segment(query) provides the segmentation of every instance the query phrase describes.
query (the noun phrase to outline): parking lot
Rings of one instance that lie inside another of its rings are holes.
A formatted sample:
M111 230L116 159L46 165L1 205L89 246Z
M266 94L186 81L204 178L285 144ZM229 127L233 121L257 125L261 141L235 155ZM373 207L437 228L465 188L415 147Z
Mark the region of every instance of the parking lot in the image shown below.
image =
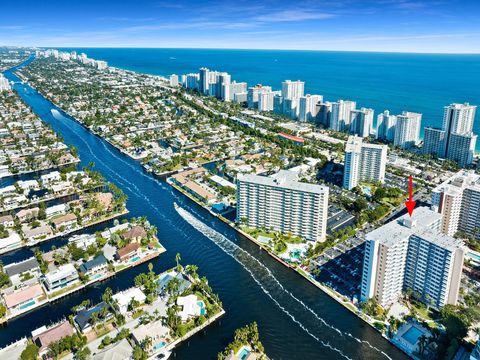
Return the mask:
M351 299L360 297L360 292L364 252L364 241L356 237L348 239L345 243L338 244L334 247L329 249L317 258L311 264L311 270L315 267L319 267L321 271L316 280L324 283L341 294L346 296Z
M348 226L353 225L355 221L355 217L347 211L341 208L336 205L330 205L328 210L327 229L327 233L330 234L334 231L340 230Z

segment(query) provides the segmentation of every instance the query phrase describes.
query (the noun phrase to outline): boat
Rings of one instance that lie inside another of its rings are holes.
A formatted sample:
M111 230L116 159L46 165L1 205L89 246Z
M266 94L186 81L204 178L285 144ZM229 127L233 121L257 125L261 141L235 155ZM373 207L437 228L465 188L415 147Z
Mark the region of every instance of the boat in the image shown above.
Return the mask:
M169 359L170 355L171 357L172 352L167 350L164 351L158 355L157 355L156 359L160 359L165 360Z

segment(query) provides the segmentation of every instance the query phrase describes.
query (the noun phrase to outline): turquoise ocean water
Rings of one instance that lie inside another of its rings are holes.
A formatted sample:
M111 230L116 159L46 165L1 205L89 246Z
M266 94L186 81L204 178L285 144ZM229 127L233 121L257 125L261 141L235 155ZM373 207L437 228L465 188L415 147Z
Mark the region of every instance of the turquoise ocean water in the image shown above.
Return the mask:
M306 81L306 92L324 95L325 100L333 101L341 98L357 101L357 107L370 107L375 109L375 116L387 108L395 114L405 110L423 113L422 126L441 126L444 106L454 102L468 102L480 106L480 55L459 55L353 52L253 50L187 49L75 48L76 52L84 52L90 57L107 61L113 66L156 75L182 74L192 72L197 72L199 67L205 66L211 69L230 72L233 80L246 81L250 85L259 83L269 85L278 90L285 79ZM477 115L474 128L475 134L480 134L480 115Z

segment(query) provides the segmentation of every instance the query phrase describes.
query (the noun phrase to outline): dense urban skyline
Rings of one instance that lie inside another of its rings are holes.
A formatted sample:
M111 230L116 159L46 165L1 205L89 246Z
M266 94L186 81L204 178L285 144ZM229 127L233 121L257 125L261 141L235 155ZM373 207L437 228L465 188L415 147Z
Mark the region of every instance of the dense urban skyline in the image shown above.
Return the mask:
M174 2L150 1L138 3L119 3L110 1L71 3L52 1L42 3L27 1L20 3L3 5L4 12L9 14L0 26L1 45L101 47L163 47L218 48L287 49L369 51L428 52L451 53L480 53L479 28L475 18L480 6L476 1L391 1L387 0L337 1L263 2L254 4L245 1L207 2L198 3L188 0Z

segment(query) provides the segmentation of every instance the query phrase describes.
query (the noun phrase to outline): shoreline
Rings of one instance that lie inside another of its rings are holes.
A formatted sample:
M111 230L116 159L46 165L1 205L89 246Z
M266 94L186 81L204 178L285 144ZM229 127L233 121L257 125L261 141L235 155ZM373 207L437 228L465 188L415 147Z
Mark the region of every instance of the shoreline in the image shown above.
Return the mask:
M27 241L18 246L12 248L8 248L0 251L0 256L23 248L29 248L37 246L38 244L46 242L61 237L83 230L88 228L117 218L128 214L129 210L125 208L123 212L109 216L106 218L97 220L82 227L66 231L61 233L55 234L53 236L38 240L31 241Z
M157 240L161 246L161 248L137 261L126 265L126 266L116 269L112 272L108 272L103 276L99 278L91 280L85 283L79 283L79 286L73 288L65 292L49 298L47 293L47 299L36 306L28 309L22 312L17 313L6 317L0 322L0 325L7 326L9 321L33 311L51 303L54 303L62 298L85 289L92 285L96 283L101 282L108 280L116 275L121 272L138 266L150 260L154 259L158 257L163 253L167 251L166 248Z
M280 258L255 239L234 225L234 223L224 217L220 214L215 213L208 208L202 203L191 195L183 191L178 187L167 181L166 182L178 191L199 205L205 210L228 225L238 233L244 236L257 245L263 250L266 250L267 254L286 267L291 269L300 275L322 291L331 298L369 325L386 340L397 349L398 349L408 356L412 358L412 354L410 354L398 346L382 333L370 322L361 316L359 314L358 310L353 310L354 306L352 303L352 308L346 305L351 303L342 301L341 296L337 296L335 292L322 284L311 278L306 273L287 263ZM112 143L107 139L101 136L66 111L62 109L44 94L29 83L28 84L35 90L53 104L57 110L69 116L74 121L95 136L113 146L114 149L127 156L133 160L138 161L126 152ZM153 176L164 177L181 171L181 169L159 174L146 170L142 163L141 165L143 170ZM21 78L24 80L23 77L16 73Z

